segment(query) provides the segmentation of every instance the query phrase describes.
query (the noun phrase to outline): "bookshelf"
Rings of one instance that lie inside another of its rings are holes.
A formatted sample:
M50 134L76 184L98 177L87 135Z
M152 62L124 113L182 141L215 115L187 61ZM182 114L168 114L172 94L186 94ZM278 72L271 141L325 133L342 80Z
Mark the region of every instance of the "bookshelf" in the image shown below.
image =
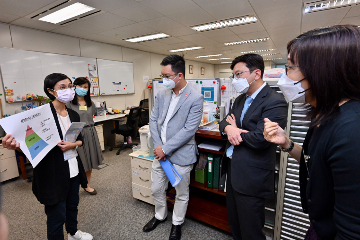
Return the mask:
M191 174L190 189L190 198L187 211L187 216L203 222L210 225L223 230L230 233L230 228L227 215L226 200L226 194L224 191L213 188L207 187L207 183L200 183L195 181L195 164L194 168ZM216 131L211 131L197 130L195 137L197 145L209 138L213 139L217 139L222 142L220 132ZM207 152L222 155L224 154L224 148L220 149L220 151L216 151L205 149L198 148L198 152ZM172 208L172 204L168 204L169 207ZM172 191L176 191L173 188Z

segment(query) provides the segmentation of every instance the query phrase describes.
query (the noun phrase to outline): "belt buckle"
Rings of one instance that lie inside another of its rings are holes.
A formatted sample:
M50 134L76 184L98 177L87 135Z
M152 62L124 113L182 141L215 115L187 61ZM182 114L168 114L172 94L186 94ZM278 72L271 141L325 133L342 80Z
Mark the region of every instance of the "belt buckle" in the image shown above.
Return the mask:
M232 160L232 155L228 157L228 158Z

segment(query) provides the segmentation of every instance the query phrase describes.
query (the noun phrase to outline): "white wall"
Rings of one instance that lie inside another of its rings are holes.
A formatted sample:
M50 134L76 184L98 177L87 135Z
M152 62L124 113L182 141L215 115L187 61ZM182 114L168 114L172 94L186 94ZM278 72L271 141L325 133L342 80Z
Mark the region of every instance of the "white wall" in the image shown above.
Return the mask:
M229 73L228 75L229 77L232 73L232 70L230 68L231 64L219 64L214 66L214 74L215 78L219 78L220 73ZM275 64L273 61L264 61L265 69L268 69L275 68L276 65Z
M147 83L143 82L143 76L148 76L151 78L158 78L161 73L161 68L160 63L165 55L156 54L127 48L119 46L92 41L77 38L33 29L11 25L0 23L0 47L13 48L18 49L53 53L78 56L107 59L134 63L134 78L135 94L92 97L94 101L106 101L107 106L117 109L124 109L129 106L137 106L142 98L146 97L145 92L147 89ZM186 78L190 79L195 78L215 78L215 70L214 65L210 64L187 60L186 63ZM0 91L2 102L3 114L14 114L15 110L20 110L22 103L6 103L1 79L0 84ZM188 74L188 66L193 64L194 74ZM200 74L200 67L205 67L205 75Z

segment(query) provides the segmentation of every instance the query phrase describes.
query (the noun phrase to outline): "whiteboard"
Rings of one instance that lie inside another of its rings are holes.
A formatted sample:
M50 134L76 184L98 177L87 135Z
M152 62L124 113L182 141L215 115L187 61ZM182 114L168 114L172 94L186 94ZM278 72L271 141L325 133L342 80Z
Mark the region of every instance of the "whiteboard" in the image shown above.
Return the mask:
M100 95L128 94L134 93L134 82L133 63L116 61L100 59L97 59L98 73L99 79Z
M26 94L31 94L43 96L46 96L43 89L44 81L46 76L52 73L62 73L68 76L73 82L76 77L85 77L89 76L89 66L96 66L96 59L48 53L37 52L13 49L0 48L0 66L4 90L7 102L10 97L15 101L21 101ZM7 96L7 94L13 96Z

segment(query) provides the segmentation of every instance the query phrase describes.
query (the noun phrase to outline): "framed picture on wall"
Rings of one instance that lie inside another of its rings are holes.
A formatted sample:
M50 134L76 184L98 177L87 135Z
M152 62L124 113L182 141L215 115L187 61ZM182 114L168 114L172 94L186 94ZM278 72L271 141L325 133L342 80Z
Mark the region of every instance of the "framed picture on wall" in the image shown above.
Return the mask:
M205 68L203 67L201 67L201 75L205 75Z
M189 74L193 74L193 65L189 65Z

